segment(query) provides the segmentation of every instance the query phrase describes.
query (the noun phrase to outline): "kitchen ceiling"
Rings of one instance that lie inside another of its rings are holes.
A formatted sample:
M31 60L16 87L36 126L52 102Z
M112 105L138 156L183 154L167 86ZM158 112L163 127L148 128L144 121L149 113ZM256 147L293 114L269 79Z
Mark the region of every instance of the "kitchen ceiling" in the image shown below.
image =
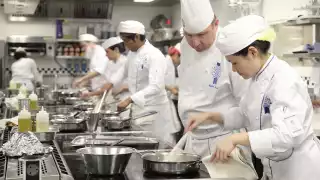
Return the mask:
M154 0L153 2L147 3L137 3L132 1L134 0L116 0L114 1L115 5L132 6L172 6L180 2L180 0Z

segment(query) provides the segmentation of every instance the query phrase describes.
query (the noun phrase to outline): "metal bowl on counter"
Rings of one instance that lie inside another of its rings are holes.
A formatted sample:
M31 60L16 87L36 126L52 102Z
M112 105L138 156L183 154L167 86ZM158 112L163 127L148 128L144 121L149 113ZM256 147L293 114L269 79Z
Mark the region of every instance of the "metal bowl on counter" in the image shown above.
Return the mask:
M198 172L200 168L201 161L201 157L197 155L193 154L183 153L158 152L157 152L155 153L149 153L142 155L143 163L143 167L145 171L146 172L150 173L154 173L170 175L174 175L191 174L198 173Z
M125 147L116 146L112 147L88 147L82 148L77 150L77 153L81 154L85 163L87 170L88 174L101 175L113 175L122 174L125 170L130 159L132 154L135 150L131 148Z

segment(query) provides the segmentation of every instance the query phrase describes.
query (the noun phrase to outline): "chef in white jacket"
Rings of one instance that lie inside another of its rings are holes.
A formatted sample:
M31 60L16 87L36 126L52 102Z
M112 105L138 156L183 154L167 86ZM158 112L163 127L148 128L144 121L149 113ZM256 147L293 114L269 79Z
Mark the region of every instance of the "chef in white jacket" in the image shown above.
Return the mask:
M174 46L170 47L168 50L168 55L166 56L167 64L167 69L165 75L165 87L167 91L168 96L172 112L174 112L173 115L173 120L176 124L176 126L181 129L180 130L176 135L176 139L178 142L183 134L184 130L184 129L181 121L179 117L178 110L177 105L178 107L178 85L177 87L178 82L178 78L176 70L177 67L180 63L180 58L181 54L180 49L180 43L179 43Z
M109 91L110 90L114 91L117 95L117 96L120 100L124 100L128 97L130 93L128 91L126 79L123 79L124 68L125 69L127 65L127 57L123 54L126 50L123 42L120 37L112 37L108 39L102 44L102 46L105 50L107 52L108 62L107 68L103 75L105 78L107 82L100 88L95 91L90 92L82 94L82 97L99 96L103 94L105 90Z
M318 180L320 176L319 165L320 167L320 144L312 129L311 124L313 112L312 104L306 86L297 72L284 61L280 60L274 55L268 52L271 44L275 37L275 32L268 25L264 18L256 15L250 15L238 19L234 22L227 26L220 32L217 46L226 57L236 72L246 79L250 79L251 83L249 88L241 102L239 107L235 107L226 112L214 112L204 113L190 118L188 129L190 130L207 120L220 124L227 129L237 129L243 127L247 127L250 132L238 133L219 141L212 159L218 161L223 161L227 160L232 150L238 145L249 146L259 159L260 157L264 166L264 179L269 180Z
M119 31L121 39L123 40L126 47L130 50L127 57L128 59L128 71L124 72L127 73L129 89L132 95L128 98L118 104L118 109L123 109L132 103L132 114L134 115L149 111L155 111L158 113L153 116L148 117L139 120L139 124L145 129L153 132L154 135L169 143L175 144L175 140L173 134L179 131L179 129L175 127L175 124L172 120L172 115L167 94L165 90L165 83L166 59L159 49L156 48L145 39L145 28L143 24L137 21L127 20L129 21L124 21L119 24Z
M83 86L85 84L89 81L91 81L91 90L97 90L97 89L102 87L106 82L105 77L104 79L103 74L106 70L108 62L108 59L106 55L106 52L100 45L96 44L98 42L98 38L90 34L83 34L79 36L80 44L86 48L86 55L84 56L90 60L90 64L89 67L90 71L84 76L74 82L73 85L75 87Z
M232 72L232 68L221 53L216 47L215 42L219 29L219 21L213 11L209 0L181 0L181 12L185 38L181 41L181 63L178 70L179 78L179 99L178 103L180 118L185 126L190 115L202 112L211 111L226 111L232 107L237 106L240 100L242 95L247 88L248 83L236 73ZM204 157L210 155L216 141L226 136L231 135L231 131L225 129L218 125L203 125L191 132L186 134L187 137L182 137L186 142L180 141L179 146L188 152L195 153Z
M27 58L27 56L26 52L23 48L19 47L16 51L14 55L14 57L16 61L12 64L11 68L12 74L12 81L16 83L20 83L26 86L29 91L33 91L34 89L34 85L41 84L42 82L42 77L39 73L37 69L37 66L34 60L30 58Z

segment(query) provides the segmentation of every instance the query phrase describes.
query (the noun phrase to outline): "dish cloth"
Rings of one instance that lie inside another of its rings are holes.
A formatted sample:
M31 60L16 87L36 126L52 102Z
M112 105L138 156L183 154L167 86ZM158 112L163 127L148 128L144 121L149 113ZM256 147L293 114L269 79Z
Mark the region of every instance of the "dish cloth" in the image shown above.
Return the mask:
M252 162L247 160L243 154L243 153L240 148L236 147L232 152L230 156L231 156L227 163L215 162L210 162L210 160L211 156L204 157L202 160L203 163L206 167L209 173L211 178L243 178L247 180L257 180L258 178L257 174L253 166Z

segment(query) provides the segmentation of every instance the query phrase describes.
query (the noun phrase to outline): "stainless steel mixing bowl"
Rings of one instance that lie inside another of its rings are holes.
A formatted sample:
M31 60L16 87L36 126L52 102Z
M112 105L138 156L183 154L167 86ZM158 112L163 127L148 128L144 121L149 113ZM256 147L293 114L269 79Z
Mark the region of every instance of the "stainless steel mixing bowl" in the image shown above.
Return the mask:
M77 150L77 153L81 154L84 160L87 169L87 173L91 174L100 175L113 175L122 174L125 170L128 163L132 154L134 151L134 149L126 147L114 146L112 147L88 147L82 148Z

